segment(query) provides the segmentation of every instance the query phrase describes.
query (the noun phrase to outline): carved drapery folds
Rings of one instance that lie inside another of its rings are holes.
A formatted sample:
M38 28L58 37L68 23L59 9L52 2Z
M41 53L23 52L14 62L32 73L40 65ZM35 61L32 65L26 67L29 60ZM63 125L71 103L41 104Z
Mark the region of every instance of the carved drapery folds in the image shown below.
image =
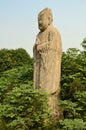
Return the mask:
M60 88L60 82L61 68L61 64L62 46L61 39L59 31L53 26L52 21L53 21L52 14L51 10L48 8L46 8L39 13L38 18L38 26L40 30L36 38L36 41L33 48L34 62L34 88L36 89L40 89L40 88L44 91L52 95L50 100L49 103L52 108L55 109L55 99L57 98L56 95L58 95Z

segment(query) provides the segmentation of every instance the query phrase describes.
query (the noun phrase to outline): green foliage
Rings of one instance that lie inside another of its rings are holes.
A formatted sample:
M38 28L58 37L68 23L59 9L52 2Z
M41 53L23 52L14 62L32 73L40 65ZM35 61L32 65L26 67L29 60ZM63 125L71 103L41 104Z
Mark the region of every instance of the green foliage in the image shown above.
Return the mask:
M83 54L83 50L81 53L78 49L78 52L76 48L76 53L74 48L72 49L71 47L71 51L69 48L68 51L65 53L63 53L62 62L62 71L61 84L62 88L61 95L61 99L65 100L70 99L72 98L73 101L73 97L74 93L77 91L86 91L86 67L85 68L86 64L86 56L84 52ZM74 54L73 56L73 52L74 50Z
M59 121L59 126L61 130L85 130L86 128L86 51L81 51L75 48L71 48L66 51L68 52L63 52L62 61L62 68L61 85L61 99L60 103L64 118L64 119ZM85 40L84 40L82 45L85 50Z
M81 44L84 50L86 51L86 39L85 37Z
M0 106L0 117L5 123L5 127L10 130L20 130L18 129L23 130L25 130L41 127L44 125L44 120L49 118L49 113L47 111L47 98L46 98L47 96L40 90L41 91L35 90L33 90L29 85L25 85L17 86L17 85L11 90L13 91L11 91L6 94L6 98L5 98L3 103ZM4 125L3 123L2 125Z
M46 125L48 126L46 130L50 129L53 130L54 128L53 129L54 124L51 124L51 119L49 109L48 111L47 97L48 95L44 93L40 90L34 90L33 87L33 60L27 53L24 49L20 49L12 50L2 49L0 52L0 82L0 130L33 130L38 129L36 130L46 129ZM85 38L82 43L83 51L81 51L75 48L69 48L65 53L64 51L62 56L61 81L61 93L60 95L61 99L59 102L61 109L63 113L64 119L59 121L58 126L61 130L85 130L86 128L86 50L85 46L86 40ZM46 121L50 121L50 122L44 123Z
M38 127L45 127L45 124L44 122L47 118L47 121L50 117L50 114L48 110L47 97L48 95L40 90L34 90L32 86L33 86L32 80L33 70L30 66L26 65L23 65L25 66L15 68L2 72L1 76L0 77L0 124L1 122L0 130L26 130L31 129L29 130L36 128L38 129Z
M60 120L60 129L63 130L85 130L86 128L86 122L82 122L84 121L81 119L63 119L65 120Z
M32 58L30 58L29 54L26 52L27 51L21 48L15 50L1 49L0 52L0 72L2 72L6 70L11 69L18 66L23 66L25 64L31 65L32 63Z
M76 101L78 104L78 108L81 107L81 108L78 113L81 113L77 115L79 116L78 117L84 121L86 121L86 91L81 91L83 92L77 91L79 92L76 92L74 96L75 96Z
M31 67L30 69L28 65L24 65L24 66L11 69L3 72L0 77L0 102L4 102L3 101L7 92L11 91L16 85L17 83L17 85L24 84L30 84L32 87L33 74L33 70Z
M34 90L33 87L33 81L32 83L33 77L33 59L31 58L30 57L24 49L20 49L12 50L2 49L0 52L1 59L0 60L0 72L1 70L0 77L0 130L29 130L41 127L41 128L45 127L46 123L43 123L50 118L50 114L48 109L47 98L48 95L40 90ZM8 59L9 57L9 61Z

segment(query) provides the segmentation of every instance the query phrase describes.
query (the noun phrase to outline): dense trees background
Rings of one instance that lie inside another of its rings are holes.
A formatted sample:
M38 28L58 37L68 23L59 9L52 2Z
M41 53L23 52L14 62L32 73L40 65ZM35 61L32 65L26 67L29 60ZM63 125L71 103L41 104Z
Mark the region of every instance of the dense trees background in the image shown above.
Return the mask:
M0 50L0 72L10 69L15 68L13 67L23 66L25 64L30 65L32 62L32 60L30 56L26 51L27 50L25 50L21 48L15 50L11 50L5 49Z
M48 119L50 116L49 117L49 112L47 112L48 105L47 102L47 94L45 94L40 90L34 90L33 87L33 57L32 59L25 50L21 48L22 49L12 50L4 49L0 50L0 130L26 130L40 127L44 127L43 123L46 118Z
M81 51L75 48L70 48L65 52L63 52L62 61L62 68L61 85L61 100L60 102L64 117L64 120L60 120L60 129L65 130L69 129L74 130L85 130L86 128L86 39L84 39L82 43L83 51Z
M20 48L21 49L12 50L4 49L0 50L0 130L24 130L41 129L45 129L46 125L52 125L52 122L50 113L48 110L48 106L47 99L48 95L40 90L34 90L33 87L33 58L31 58L29 54L24 49ZM69 48L65 53L64 51L62 56L61 81L61 87L60 100L56 102L59 104L61 109L63 113L63 119L58 122L55 126L60 128L60 130L85 130L86 128L86 39L84 39L82 43L83 50L81 51L76 48ZM48 120L48 122L44 123L45 120Z

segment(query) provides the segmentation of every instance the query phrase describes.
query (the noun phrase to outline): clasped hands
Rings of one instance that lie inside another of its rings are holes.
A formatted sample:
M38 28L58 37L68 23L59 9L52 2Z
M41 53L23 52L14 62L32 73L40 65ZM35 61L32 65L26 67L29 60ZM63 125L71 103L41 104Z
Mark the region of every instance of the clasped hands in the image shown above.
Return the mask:
M37 46L37 51L41 52L47 49L48 47L48 43L45 43L41 44L36 44Z

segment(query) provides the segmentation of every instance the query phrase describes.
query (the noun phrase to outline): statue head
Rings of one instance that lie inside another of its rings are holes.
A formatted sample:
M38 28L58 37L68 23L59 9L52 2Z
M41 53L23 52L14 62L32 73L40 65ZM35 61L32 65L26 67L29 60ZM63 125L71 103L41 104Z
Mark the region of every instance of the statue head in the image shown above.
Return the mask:
M38 18L38 26L40 30L40 31L44 31L46 28L47 30L47 28L52 22L53 21L51 9L47 8L44 9L39 13Z

